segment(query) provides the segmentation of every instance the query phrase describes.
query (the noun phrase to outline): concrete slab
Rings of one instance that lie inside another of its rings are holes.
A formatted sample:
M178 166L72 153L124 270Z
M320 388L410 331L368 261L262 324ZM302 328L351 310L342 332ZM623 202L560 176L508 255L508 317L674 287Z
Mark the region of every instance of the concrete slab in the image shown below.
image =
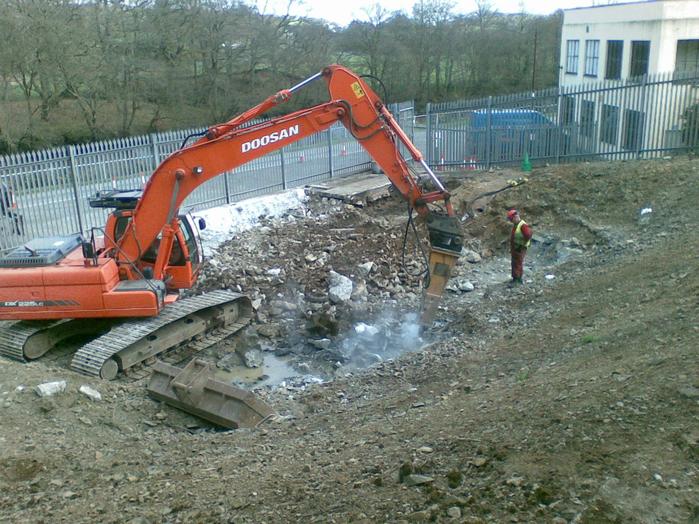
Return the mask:
M306 194L336 199L349 203L356 203L360 201L371 202L388 196L392 185L389 179L384 174L377 174L367 173L344 178L340 178L326 181L321 184L310 185L305 187Z

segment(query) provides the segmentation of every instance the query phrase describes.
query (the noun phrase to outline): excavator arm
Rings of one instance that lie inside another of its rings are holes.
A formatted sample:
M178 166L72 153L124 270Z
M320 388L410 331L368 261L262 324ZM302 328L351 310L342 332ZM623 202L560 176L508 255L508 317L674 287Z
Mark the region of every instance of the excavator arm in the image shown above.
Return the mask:
M449 194L376 94L359 76L339 65L332 65L290 89L280 91L253 108L225 123L210 128L204 137L176 152L163 161L150 178L127 226L115 254L122 280L135 280L141 278L139 263L146 249L161 234L159 254L153 269L153 278L161 280L177 226L178 211L187 196L206 181L271 152L326 129L340 121L376 162L413 209L426 219L430 235L430 281L423 310L423 322L429 321L443 292L449 273L461 251L462 241L459 225L449 200ZM251 121L277 105L290 99L294 92L320 77L326 81L331 101L250 126ZM422 165L435 187L432 192L424 192L399 150L400 143L404 145L414 160ZM446 213L434 213L427 206L433 202L442 202Z

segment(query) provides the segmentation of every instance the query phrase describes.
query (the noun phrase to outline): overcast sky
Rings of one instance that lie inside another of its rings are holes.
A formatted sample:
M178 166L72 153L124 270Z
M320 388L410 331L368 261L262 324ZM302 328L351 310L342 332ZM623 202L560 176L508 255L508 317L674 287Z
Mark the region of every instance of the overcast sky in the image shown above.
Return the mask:
M290 11L291 15L318 18L344 26L348 24L353 20L368 20L364 10L378 3L385 9L389 11L403 10L407 15L411 13L415 0L295 0L295 4ZM549 14L558 9L564 9L589 6L595 4L615 3L604 0L491 0L492 6L500 12L509 13L520 12L523 6L526 12L534 14ZM257 5L260 12L283 14L288 4L288 0L246 0L247 3ZM474 11L477 3L473 0L452 0L454 7L453 12L457 14L466 14Z

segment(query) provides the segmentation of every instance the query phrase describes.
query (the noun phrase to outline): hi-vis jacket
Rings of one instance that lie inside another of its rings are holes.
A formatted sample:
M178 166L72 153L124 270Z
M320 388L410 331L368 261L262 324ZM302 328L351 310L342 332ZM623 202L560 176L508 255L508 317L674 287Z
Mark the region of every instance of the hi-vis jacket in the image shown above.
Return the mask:
M527 249L531 243L532 233L531 227L523 220L520 220L517 224L513 226L510 242L511 250L518 250Z

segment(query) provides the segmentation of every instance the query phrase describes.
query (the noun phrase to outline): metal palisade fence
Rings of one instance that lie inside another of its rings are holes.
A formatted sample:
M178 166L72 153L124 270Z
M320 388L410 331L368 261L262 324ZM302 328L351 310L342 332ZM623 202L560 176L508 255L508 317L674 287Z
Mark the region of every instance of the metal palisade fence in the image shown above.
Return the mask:
M114 189L140 189L162 160L180 148L186 137L203 129L160 133L9 155L0 157L0 251L11 249L33 238L81 233L86 234L92 229L104 226L107 210L89 207L89 199L99 191ZM362 147L340 123L327 130L303 139L291 145L241 166L209 181L192 193L182 207L194 211L232 203L248 198L324 181L336 177L348 176L371 168L372 160ZM412 101L389 106L392 113L409 136L413 136L414 111Z
M492 166L519 165L527 156L532 163L551 163L649 158L699 149L699 73L683 74L666 74L561 87L526 93L427 105L427 115L416 120L426 130L423 150L429 164L438 169L486 169Z

